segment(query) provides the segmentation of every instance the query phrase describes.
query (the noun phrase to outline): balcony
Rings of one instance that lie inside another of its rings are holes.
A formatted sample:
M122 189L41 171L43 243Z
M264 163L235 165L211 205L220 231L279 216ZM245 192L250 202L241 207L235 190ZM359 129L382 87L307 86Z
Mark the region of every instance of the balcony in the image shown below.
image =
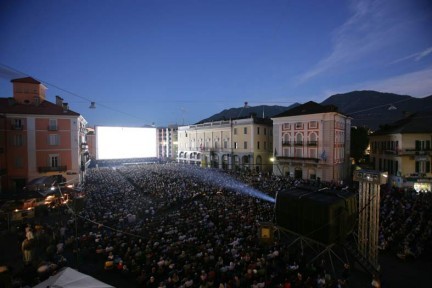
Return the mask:
M282 141L282 146L291 146L291 141Z
M411 148L407 148L405 149L392 149L378 150L376 154L394 155L401 156L416 156L427 155L431 155L431 153L432 149L419 149Z
M303 146L303 141L295 141L294 144L296 146Z
M305 157L291 156L278 156L275 158L279 161L289 160L300 161L311 161L317 163L318 163L320 159L318 158Z
M56 172L63 172L67 171L67 166L58 166L54 167L48 166L39 166L38 169L39 173Z
M309 146L317 146L318 142L316 141L308 141L307 144Z
M56 125L49 125L47 129L50 131L57 131L58 130L58 126Z

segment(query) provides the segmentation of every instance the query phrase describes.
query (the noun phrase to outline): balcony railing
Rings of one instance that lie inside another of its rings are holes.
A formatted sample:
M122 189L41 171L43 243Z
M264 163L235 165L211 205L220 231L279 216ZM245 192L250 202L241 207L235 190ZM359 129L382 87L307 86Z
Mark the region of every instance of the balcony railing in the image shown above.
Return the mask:
M432 153L431 154L432 149L422 149L409 148L405 149L381 149L373 151L372 150L372 154L376 154L395 155L402 156L407 155L405 156L424 155L431 155Z
M279 160L291 160L308 161L313 161L317 163L318 163L320 159L318 158L305 157L291 156L277 156L276 159Z
M289 141L282 141L282 146L291 146L291 142Z
M309 146L317 146L317 141L308 141L307 144Z
M303 141L295 141L294 144L296 146L303 146Z
M58 130L58 126L56 125L49 125L47 129L50 131L57 131Z
M48 166L39 166L38 169L39 173L56 172L62 172L67 171L67 166L58 166L54 167Z

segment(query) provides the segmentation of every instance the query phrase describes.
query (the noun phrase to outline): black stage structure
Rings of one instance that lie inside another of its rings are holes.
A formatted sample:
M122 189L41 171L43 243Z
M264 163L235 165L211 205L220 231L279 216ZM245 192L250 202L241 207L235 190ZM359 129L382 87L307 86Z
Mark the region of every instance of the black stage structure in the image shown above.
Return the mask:
M295 248L304 257L306 264L310 264L319 259L328 259L332 272L336 275L335 265L339 262L341 268L350 263L356 262L368 273L372 275L379 275L379 270L364 257L358 250L357 230L359 219L358 193L348 188L332 188L328 187L322 188L315 186L297 186L277 193L274 210L274 221L260 223L258 233L259 239L264 243L273 243L278 240L287 243L287 248Z

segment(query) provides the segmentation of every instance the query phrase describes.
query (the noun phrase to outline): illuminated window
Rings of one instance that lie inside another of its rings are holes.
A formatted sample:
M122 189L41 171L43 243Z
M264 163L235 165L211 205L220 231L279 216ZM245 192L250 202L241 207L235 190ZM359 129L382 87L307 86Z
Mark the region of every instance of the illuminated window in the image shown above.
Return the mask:
M60 165L59 157L58 154L51 154L53 155L49 155L49 163L50 167L59 167Z

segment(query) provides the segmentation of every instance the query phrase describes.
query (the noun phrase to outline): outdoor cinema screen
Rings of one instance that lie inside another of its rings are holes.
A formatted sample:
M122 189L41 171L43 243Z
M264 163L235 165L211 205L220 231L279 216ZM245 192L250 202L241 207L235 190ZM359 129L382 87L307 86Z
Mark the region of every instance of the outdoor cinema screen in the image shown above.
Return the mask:
M156 132L156 128L128 127L120 127L96 126L96 159L100 160L105 159L115 159L138 158L157 157Z

